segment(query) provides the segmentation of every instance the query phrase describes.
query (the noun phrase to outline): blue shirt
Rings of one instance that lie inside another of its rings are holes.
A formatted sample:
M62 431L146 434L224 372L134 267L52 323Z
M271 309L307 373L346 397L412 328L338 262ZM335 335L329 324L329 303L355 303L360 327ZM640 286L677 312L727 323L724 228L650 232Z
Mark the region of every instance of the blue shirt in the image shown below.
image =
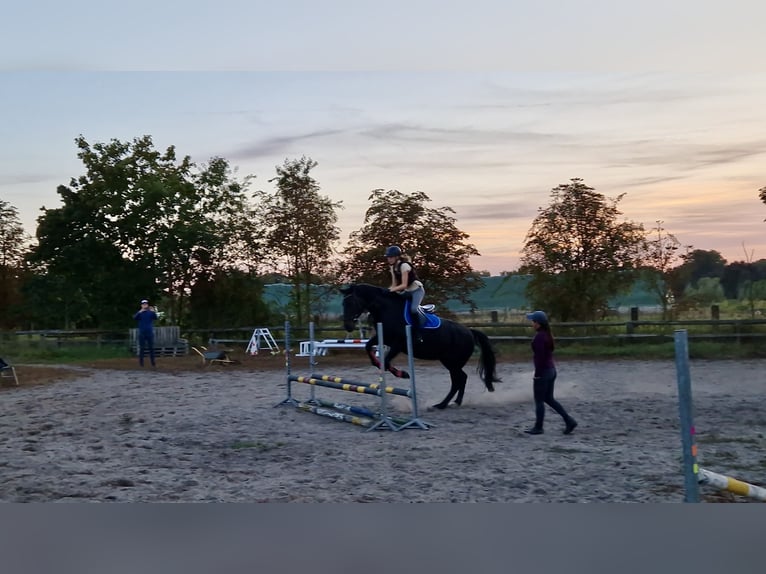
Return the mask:
M153 323L158 317L155 311L148 309L146 310L140 310L134 314L134 319L138 321L138 327L139 331L144 332L152 332L153 328Z

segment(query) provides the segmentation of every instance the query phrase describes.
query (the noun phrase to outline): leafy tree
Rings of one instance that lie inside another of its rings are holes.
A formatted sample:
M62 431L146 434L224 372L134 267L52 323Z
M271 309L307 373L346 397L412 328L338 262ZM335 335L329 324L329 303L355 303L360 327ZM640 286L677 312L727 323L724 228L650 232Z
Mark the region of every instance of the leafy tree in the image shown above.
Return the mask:
M276 270L287 276L291 283L292 310L299 325L307 323L312 315L312 309L321 303L321 297L313 296L312 283L323 283L332 265L331 259L340 236L340 231L336 224L338 219L336 210L342 208L342 202L334 202L320 194L320 186L310 173L319 164L306 156L298 160L286 160L282 166L276 166L277 177L271 179L276 185L276 193L263 195L262 222L266 229L265 246Z
M346 258L338 275L347 281L360 281L388 286L390 282L390 274L382 254L388 245L398 245L412 258L419 278L424 281L427 301L444 304L449 298L472 304L470 293L484 284L481 278L471 267L470 258L480 253L468 240L469 236L458 228L451 207L430 208L425 205L432 200L424 193L419 191L408 194L395 190L374 189L368 198L371 203L365 214L363 226L350 234L349 242L345 252Z
M765 186L759 189L759 198L765 205L766 203L766 186Z
M743 283L741 293L742 297L746 299L748 303L751 318L755 318L755 309L758 292L756 286L758 282L757 271L756 267L753 261L753 251L748 252L743 242L743 250L745 253L746 262L747 278Z
M744 283L750 279L752 271L752 265L745 261L734 261L725 266L720 282L724 292L725 299L736 299L740 298Z
M766 301L766 280L760 280L752 283L752 284L749 288L749 293L755 301ZM751 308L753 319L755 316L755 310Z
M0 198L0 326L7 328L14 327L18 318L14 311L20 304L21 287L23 270L24 255L29 246L29 238L25 232L19 218L17 208Z
M58 186L58 192L62 200L62 207L48 210L38 218L37 243L28 256L29 265L37 277L26 288L27 295L34 306L28 307L31 317L40 328L67 328L117 325L125 322L125 302L129 301L134 304L143 296L132 291L136 285L151 286L151 278L147 281L145 268L124 258L113 239L113 227L104 215L100 198L95 194L79 194L64 186Z
M240 226L236 219L250 209L246 194L249 179L241 183L234 178L227 161L213 157L207 166L197 167L188 156L178 160L173 146L161 153L155 150L150 135L125 142L116 140L91 145L81 136L75 140L86 173L57 188L63 207L45 210L38 220L38 245L29 260L46 277L50 287L62 297L70 322L103 326L124 325L135 302L144 297L160 300L169 310L170 321L183 325L192 286L199 280L211 277L216 271L237 264L229 256L230 246L240 238L233 236ZM84 306L70 298L75 297L86 302ZM48 288L44 279L38 288Z
M686 290L686 295L695 301L700 305L709 305L720 302L724 299L724 294L722 286L720 284L720 279L716 277L701 277L696 286L689 285Z
M683 262L681 266L680 274L688 278L689 283L696 288L698 281L702 278L722 278L727 262L718 251L712 250L702 250L698 249L688 252L682 256Z
M586 185L577 177L566 184L561 184L552 190L550 204L545 208L540 208L526 236L522 252L522 272L533 275L526 289L527 296L534 307L542 308L561 321L574 320L591 320L605 313L610 298L629 289L635 280L634 270L640 265L645 233L642 225L626 220L620 222L618 204L624 194L610 200Z
M671 304L675 298L671 287L676 273L676 264L681 260L681 256L678 252L682 247L680 241L663 227L663 221L658 220L655 227L647 233L643 257L642 280L653 294L662 307L662 319L667 321ZM687 250L691 248L687 245Z
M213 278L197 281L192 287L189 323L195 328L232 327L254 326L260 324L271 323L272 313L263 301L263 283L248 272L235 269L230 269L217 273Z

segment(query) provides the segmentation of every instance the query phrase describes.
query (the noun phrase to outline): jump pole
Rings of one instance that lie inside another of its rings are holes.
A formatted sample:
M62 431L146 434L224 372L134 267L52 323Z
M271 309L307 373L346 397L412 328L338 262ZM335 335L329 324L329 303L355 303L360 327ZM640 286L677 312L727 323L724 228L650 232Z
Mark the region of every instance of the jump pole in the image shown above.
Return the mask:
M299 376L291 375L290 380L294 382L308 384L314 387L318 386L364 394L369 394L381 397L388 395L396 395L409 397L410 393L409 389L403 389L395 387L383 386L379 383L363 383L325 375L311 376Z
M692 503L700 502L699 487L699 468L697 462L697 447L695 443L695 429L693 420L691 382L688 354L688 338L686 330L675 330L674 334L675 356L677 379L679 413L681 437L683 452L683 463L685 494L683 502Z
M412 408L412 416L410 420L399 428L400 430L411 426L416 426L421 429L428 430L431 424L420 419L418 415L418 407L416 389L416 379L414 362L413 349L412 334L410 325L406 325L405 329L406 331L408 365L410 376L410 396Z
M364 415L356 419L362 420L366 417L374 417L374 424L361 424L369 430L385 425L393 430L399 430L414 426L426 430L434 425L421 420L418 416L414 361L412 350L411 327L406 325L408 361L410 373L410 389L404 389L386 386L385 382L383 330L381 322L377 325L379 344L375 353L380 365L378 383L368 383L327 375L317 374L314 370L316 366L315 351L314 322L309 324L309 364L311 375L306 377L292 375L289 352L286 361L288 397L277 405L290 404L306 411L358 424L358 420L352 420L354 414ZM375 413L367 409L317 399L314 392L316 386L321 386L365 394L373 394L381 398L381 413ZM387 394L394 394L411 398L413 416L408 419L388 415ZM292 382L311 384L311 398L306 402L301 403L292 397ZM285 346L289 349L289 337L290 324L285 322ZM331 411L327 409L335 409L341 413ZM314 407L327 407L318 409Z
M317 404L320 406L333 409L351 414L359 415L361 417L366 417L372 419L377 418L378 414L364 407L354 406L336 402L328 401L321 399L317 399ZM391 416L392 420L401 426L406 423L408 419Z
M287 404L298 407L299 403L292 395L291 363L290 334L290 324L289 320L286 320L284 329L285 337L284 345L285 349L286 384L287 394L286 398L274 407Z
M357 416L352 414L349 414L328 408L307 403L300 403L296 406L302 410L315 414L354 424L360 426L369 428L374 423L374 419L366 417Z
M731 477L713 472L699 467L696 459L697 455L697 447L695 443L695 428L693 422L691 384L688 357L688 336L686 330L676 330L674 334L675 344L675 352L679 399L679 411L684 460L685 492L684 502L700 502L699 484L708 485L740 495L766 502L766 489Z
M388 414L387 397L388 392L380 392L381 404L381 415L374 425L364 431L367 432L380 428L387 427L394 431L400 430L400 426L396 424ZM379 364L379 383L381 390L386 389L385 378L385 351L383 333L383 327L382 323L377 323L378 346L376 352Z
M310 349L308 361L309 363L309 373L313 376L315 368L317 364L315 357L315 353L316 349L315 344L315 325L313 321L309 323L309 331ZM310 398L309 403L315 402L315 389L312 385L310 392Z
M766 502L766 488L761 487L701 468L699 470L699 483L712 486L721 490L725 490L739 495L749 497L761 501Z

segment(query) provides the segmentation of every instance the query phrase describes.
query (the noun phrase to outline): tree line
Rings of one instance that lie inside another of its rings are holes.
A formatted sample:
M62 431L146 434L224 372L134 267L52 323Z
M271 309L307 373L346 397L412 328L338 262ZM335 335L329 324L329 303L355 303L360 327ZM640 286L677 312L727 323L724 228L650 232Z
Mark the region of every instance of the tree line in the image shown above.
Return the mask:
M0 198L0 327L7 329L124 329L139 299L148 298L157 304L165 322L191 328L273 324L287 317L301 325L323 314L328 292L349 281L388 285L390 278L381 254L387 245L398 244L412 257L432 303L454 299L470 304L472 291L481 286L484 272L473 270L469 258L480 254L466 233L460 230L451 207L430 207L431 198L421 191L372 189L362 223L342 246L337 212L345 207L324 194L311 172L318 164L310 158L286 159L269 181L271 190L254 189L255 176L240 176L225 158L214 157L202 165L178 155L174 146L157 151L150 136L91 144L81 135L74 141L85 172L57 188L61 207L40 209L34 240L23 231L16 208ZM716 296L748 300L754 314L757 300L766 299L766 259L727 263L719 253L682 245L658 220L653 230L623 218L617 198L607 198L576 178L551 190L548 206L540 207L523 242L521 265L514 273L531 274L526 297L537 307L546 309L558 320L591 320L604 314L608 300L640 280L649 286L667 315ZM289 283L291 299L285 309L264 303L263 289L269 283ZM760 189L758 198L766 204L766 188Z

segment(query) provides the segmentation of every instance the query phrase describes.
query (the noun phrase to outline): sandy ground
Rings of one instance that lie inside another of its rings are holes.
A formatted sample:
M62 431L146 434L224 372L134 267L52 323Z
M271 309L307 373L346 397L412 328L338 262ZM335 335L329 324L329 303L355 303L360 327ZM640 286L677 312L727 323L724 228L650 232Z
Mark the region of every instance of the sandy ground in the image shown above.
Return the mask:
M434 426L428 430L372 430L279 405L288 395L283 357L247 357L240 365L205 367L190 359L160 358L158 370L140 369L132 363L61 369L42 384L24 384L34 369L19 368L23 383L19 388L3 386L0 398L0 501L11 502L335 502L680 502L684 499L675 364L671 361L560 361L556 395L580 424L572 435L563 436L561 419L549 409L544 435L530 436L522 432L533 420L530 363L501 362L496 393L488 393L475 372L475 361L468 364L469 381L463 406L438 412L426 408L442 399L449 387L447 372L436 363L418 361L415 367L420 418ZM691 362L699 462L706 468L766 487L766 360ZM315 371L372 383L378 374L360 354L321 357ZM379 397L315 387L316 397L378 409ZM701 487L706 501L747 502L743 498ZM411 413L409 398L391 397L390 407L400 417ZM292 358L292 373L309 375L308 358ZM309 397L312 387L293 382L291 394L302 401ZM407 387L409 382L386 376L388 385ZM406 368L406 356L398 364Z

